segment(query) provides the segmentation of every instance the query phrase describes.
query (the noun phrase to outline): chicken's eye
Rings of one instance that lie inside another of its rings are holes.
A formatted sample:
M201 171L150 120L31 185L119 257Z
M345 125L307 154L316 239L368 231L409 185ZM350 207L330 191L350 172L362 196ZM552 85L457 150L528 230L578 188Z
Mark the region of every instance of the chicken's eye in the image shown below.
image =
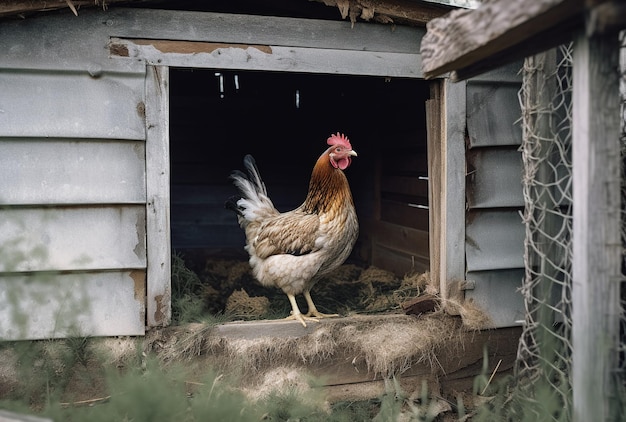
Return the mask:
M339 153L340 151L341 153L342 149L341 147L337 147L335 151Z

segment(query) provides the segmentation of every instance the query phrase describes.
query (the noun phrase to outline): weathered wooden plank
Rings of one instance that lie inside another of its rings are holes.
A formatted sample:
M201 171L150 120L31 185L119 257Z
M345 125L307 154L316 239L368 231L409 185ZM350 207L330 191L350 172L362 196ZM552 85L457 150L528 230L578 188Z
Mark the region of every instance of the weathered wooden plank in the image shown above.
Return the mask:
M99 78L111 72L118 73L139 74L142 80L145 73L145 64L137 60L110 60L106 47L113 29L110 25L106 25L108 13L94 10L82 12L77 18L68 9L67 13L42 14L24 19L4 20L0 26L0 45L2 45L2 58L0 65L1 69L42 71L59 70L80 73L86 77ZM63 7L68 4L62 1Z
M444 299L462 300L463 296L460 286L464 279L465 273L465 145L466 119L466 83L454 83L446 79L443 83L442 104L442 152L441 221L441 242L442 246L441 257L441 294ZM453 307L450 312L455 312Z
M573 421L580 422L589 420L608 421L619 419L620 395L614 371L618 368L618 357L621 311L620 301L621 267L622 259L620 185L620 123L619 74L619 44L617 34L607 36L588 38L581 33L574 43L573 92L573 201L574 205L573 214L572 307L574 360L572 365Z
M431 284L439 290L441 286L441 255L443 246L442 241L442 230L440 222L442 217L442 197L441 193L443 180L442 145L442 120L441 111L442 107L441 86L439 82L434 82L431 88L431 99L426 101L427 134L428 174L429 232L429 255Z
M423 38L420 50L423 58L423 69L426 79L454 70L462 69L484 60L490 60L496 55L516 48L535 36L557 26L562 34L573 27L572 21L579 22L584 3L580 0L573 1L561 0L541 0L530 2L522 0L498 0L485 3L474 10L465 10L461 9L453 11L443 17L431 20L427 25L427 33ZM536 52L552 47L549 43L554 41L555 37L543 37L542 42L533 44ZM532 54L531 50L524 50L523 55L519 56L512 55L507 57L507 61L524 57ZM482 71L489 69L485 67Z
M88 73L74 72L31 72L2 70L0 74L0 91L2 95L0 118L0 135L7 137L42 137L145 140L143 91L144 79L143 74L116 74L106 73L96 77L90 77Z
M467 151L468 175L466 189L468 207L473 208L524 207L521 179L522 173L522 164L521 155L517 148L501 149L488 149L482 148Z
M472 289L465 290L465 299L470 300L489 316L492 326L496 328L518 326L523 322L525 315L524 300L519 290L522 286L524 275L524 268L487 271L472 271L467 273L466 277Z
M171 318L171 276L170 203L170 171L169 128L169 69L165 67L148 66L146 77L146 122L147 134L146 145L147 211L146 215L147 245L147 258L150 263L147 275L147 325L151 327L168 325Z
M520 84L482 83L467 82L467 126L469 137L470 147L520 145L522 137L520 120L521 116L521 110L517 94L519 90Z
M423 28L374 24L351 25L350 22L239 14L210 13L204 12L119 8L103 14L99 13L99 18L105 17L112 28L111 36L122 38L143 38L161 40L212 42L265 45L293 47L418 54L422 36L425 32Z
M0 205L115 203L145 203L145 146L143 142L132 142L105 140L91 141L79 141L67 139L4 139L0 140L0 181Z
M79 273L51 273L20 275L0 275L0 339L7 340L42 339L67 337L134 335L143 335L145 323L145 271L139 271Z
M524 268L524 247L525 229L518 209L514 209L493 211L473 210L468 212L466 234L466 263L468 271L476 271L517 268Z
M277 71L288 71L316 73L366 75L418 78L422 76L420 70L421 66L419 54L390 52L345 50L334 48L309 48L268 45L232 44L178 41L180 42L154 40L147 44L143 40L139 43L130 39L113 39L110 48L112 53L122 51L126 56L144 59L149 64L171 66L201 68Z
M0 209L0 272L88 270L97 269L129 269L146 267L145 212L145 205L122 205L116 206L63 207L29 208L18 207Z

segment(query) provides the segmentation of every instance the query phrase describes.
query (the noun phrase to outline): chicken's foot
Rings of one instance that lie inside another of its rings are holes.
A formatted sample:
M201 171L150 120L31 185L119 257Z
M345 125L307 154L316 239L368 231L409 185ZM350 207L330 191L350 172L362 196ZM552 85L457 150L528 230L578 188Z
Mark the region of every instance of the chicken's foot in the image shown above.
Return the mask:
M284 319L289 320L298 320L306 329L306 320L318 322L319 320L315 318L308 314L304 315L301 313L298 306L294 295L290 294L287 294L292 307L292 314Z
M309 318L313 317L317 318L321 318L338 317L338 314L326 314L319 312L313 302L309 291L305 291L303 294L307 302L308 306L308 312L304 316L305 318Z

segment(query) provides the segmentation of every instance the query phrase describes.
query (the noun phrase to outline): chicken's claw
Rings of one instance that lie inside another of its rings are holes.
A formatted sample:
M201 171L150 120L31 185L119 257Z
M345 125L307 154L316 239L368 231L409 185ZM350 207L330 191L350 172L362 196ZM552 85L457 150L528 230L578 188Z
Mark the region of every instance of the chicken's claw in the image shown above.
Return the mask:
M305 328L307 327L306 323L307 319L308 321L319 322L319 321L320 320L315 317L309 316L308 314L306 315L301 314L301 313L296 314L292 314L285 318L285 320L295 320L300 322Z
M304 317L313 319L316 318L325 318L338 317L341 315L337 314L325 314L316 310L314 311L310 311L305 314Z

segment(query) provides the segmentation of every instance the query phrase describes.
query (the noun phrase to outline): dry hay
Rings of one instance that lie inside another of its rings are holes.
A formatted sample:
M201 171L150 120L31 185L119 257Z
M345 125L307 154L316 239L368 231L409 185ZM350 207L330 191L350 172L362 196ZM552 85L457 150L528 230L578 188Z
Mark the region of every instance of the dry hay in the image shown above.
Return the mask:
M493 324L489 315L474 302L472 298L468 298L461 305L457 305L457 309L462 319L463 325L469 330L480 330L493 327Z
M313 405L319 405L322 401L316 399L315 394L311 394L312 390L310 377L299 367L278 366L270 369L263 374L260 380L257 384L250 386L243 386L241 389L248 398L254 401L265 398L273 394L278 394L286 392L293 393L306 402L307 397Z
M234 291L228 298L226 303L225 312L227 315L242 318L249 318L260 317L267 314L269 310L270 303L268 298L262 296L258 297L250 297L246 291L242 287L242 289Z
M440 371L436 356L438 348L461 347L462 335L466 331L459 318L437 312L418 317L397 314L384 317L352 317L339 320L323 320L312 333L299 337L271 337L243 338L219 337L213 327L200 324L189 324L186 328L153 330L160 333L146 339L147 349L155 352L164 362L177 361L203 356L220 369L231 373L235 370L252 382L261 382L266 370L278 367L303 367L310 364L319 364L339 358L352 357L356 363L363 363L373 376L380 375L387 377L402 373L417 363L430 363L434 374Z

